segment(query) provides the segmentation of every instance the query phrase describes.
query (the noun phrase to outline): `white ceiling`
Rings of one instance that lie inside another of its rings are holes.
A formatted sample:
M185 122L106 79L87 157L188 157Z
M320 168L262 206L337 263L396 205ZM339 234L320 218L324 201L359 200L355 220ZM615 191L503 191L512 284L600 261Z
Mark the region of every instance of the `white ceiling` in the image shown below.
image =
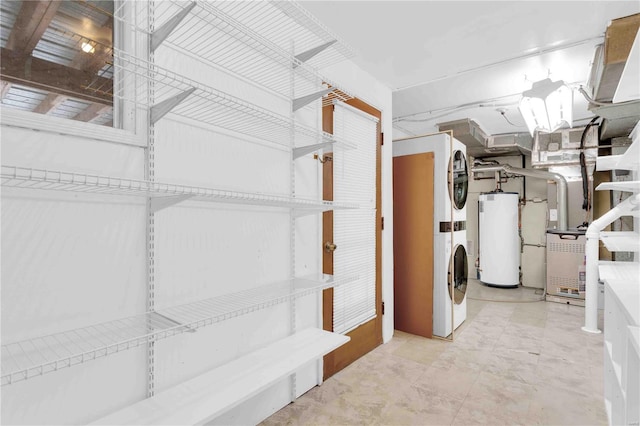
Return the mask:
M610 20L640 12L640 1L621 1L302 1L304 6L357 53L356 63L394 90L393 99L393 113L396 129L408 134L421 134L433 131L438 123L464 118L474 119L488 134L527 132L516 106L521 93L530 88L532 82L548 77L554 80L562 80L577 87L587 81L596 46L604 40L604 33ZM580 124L592 116L583 97L574 92L574 124ZM496 109L506 109L504 118Z

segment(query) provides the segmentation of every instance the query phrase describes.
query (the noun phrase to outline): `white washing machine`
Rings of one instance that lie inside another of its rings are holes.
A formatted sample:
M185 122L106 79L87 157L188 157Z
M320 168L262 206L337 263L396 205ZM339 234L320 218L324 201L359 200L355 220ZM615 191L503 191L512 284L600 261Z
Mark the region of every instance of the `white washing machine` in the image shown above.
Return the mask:
M469 173L466 155L466 146L446 133L415 137L393 142L393 155L398 156L429 152L434 152L434 278L433 335L445 337L451 334L451 299L449 295L448 276L454 276L454 330L466 319L466 292L468 268L466 232L466 204L468 189L468 177ZM454 230L454 246L455 270L449 275L449 264L451 256L451 229L452 225ZM449 169L453 166L453 195L449 195ZM451 161L451 143L453 143L453 161ZM453 201L453 221L451 215L452 199Z
M466 295L468 275L468 268L466 230L454 232L453 253L451 245L451 233L441 233L435 236L434 260L433 321L433 334L442 337L447 337L452 333L451 305L451 287L453 283L453 315L454 329L459 327L466 319L466 307L467 302Z

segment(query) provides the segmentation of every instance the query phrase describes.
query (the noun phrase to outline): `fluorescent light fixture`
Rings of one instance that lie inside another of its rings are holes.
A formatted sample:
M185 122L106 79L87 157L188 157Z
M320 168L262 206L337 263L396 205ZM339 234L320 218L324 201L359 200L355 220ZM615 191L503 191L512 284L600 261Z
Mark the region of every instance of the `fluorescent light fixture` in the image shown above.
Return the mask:
M547 132L552 132L559 128L565 123L571 127L572 123L572 113L573 95L572 90L561 81L552 82L549 78L533 83L531 90L523 92L519 105L519 109L523 117L532 136L536 130L541 130Z
M95 51L95 47L90 43L86 42L82 42L82 47L81 45L82 50L86 53L94 53Z

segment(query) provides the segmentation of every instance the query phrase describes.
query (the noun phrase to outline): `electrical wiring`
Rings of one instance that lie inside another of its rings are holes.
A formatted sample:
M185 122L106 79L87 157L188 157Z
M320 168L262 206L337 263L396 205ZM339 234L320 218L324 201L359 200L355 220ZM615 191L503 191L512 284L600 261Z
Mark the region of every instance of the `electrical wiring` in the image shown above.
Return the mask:
M506 115L506 111L502 110L499 110L500 113L509 124L515 127L522 128L527 127L524 125L518 125L510 121Z
M581 136L580 149L580 157L579 155L580 162L582 182L583 192L583 200L582 209L587 211L587 216L588 218L588 213L591 209L591 195L589 189L588 175L587 171L585 153L584 155L585 143L585 138L589 130L600 117L596 115L587 125L584 130Z

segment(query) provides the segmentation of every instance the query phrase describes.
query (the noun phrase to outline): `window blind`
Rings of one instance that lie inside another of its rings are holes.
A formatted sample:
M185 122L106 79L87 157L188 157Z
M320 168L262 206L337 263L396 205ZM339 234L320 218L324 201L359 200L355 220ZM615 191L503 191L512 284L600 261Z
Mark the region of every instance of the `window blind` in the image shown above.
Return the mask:
M334 289L334 308L333 324L334 332L345 333L376 317L375 295L376 261L375 257L376 183L376 153L377 119L347 105L336 103L334 113L334 135L339 139L347 141L355 145L355 149L336 152L333 159L334 185L334 200L344 202L358 202L362 208L355 210L334 210L334 241L338 248L334 254L334 272L337 276L344 275L355 275L359 277L356 281Z

